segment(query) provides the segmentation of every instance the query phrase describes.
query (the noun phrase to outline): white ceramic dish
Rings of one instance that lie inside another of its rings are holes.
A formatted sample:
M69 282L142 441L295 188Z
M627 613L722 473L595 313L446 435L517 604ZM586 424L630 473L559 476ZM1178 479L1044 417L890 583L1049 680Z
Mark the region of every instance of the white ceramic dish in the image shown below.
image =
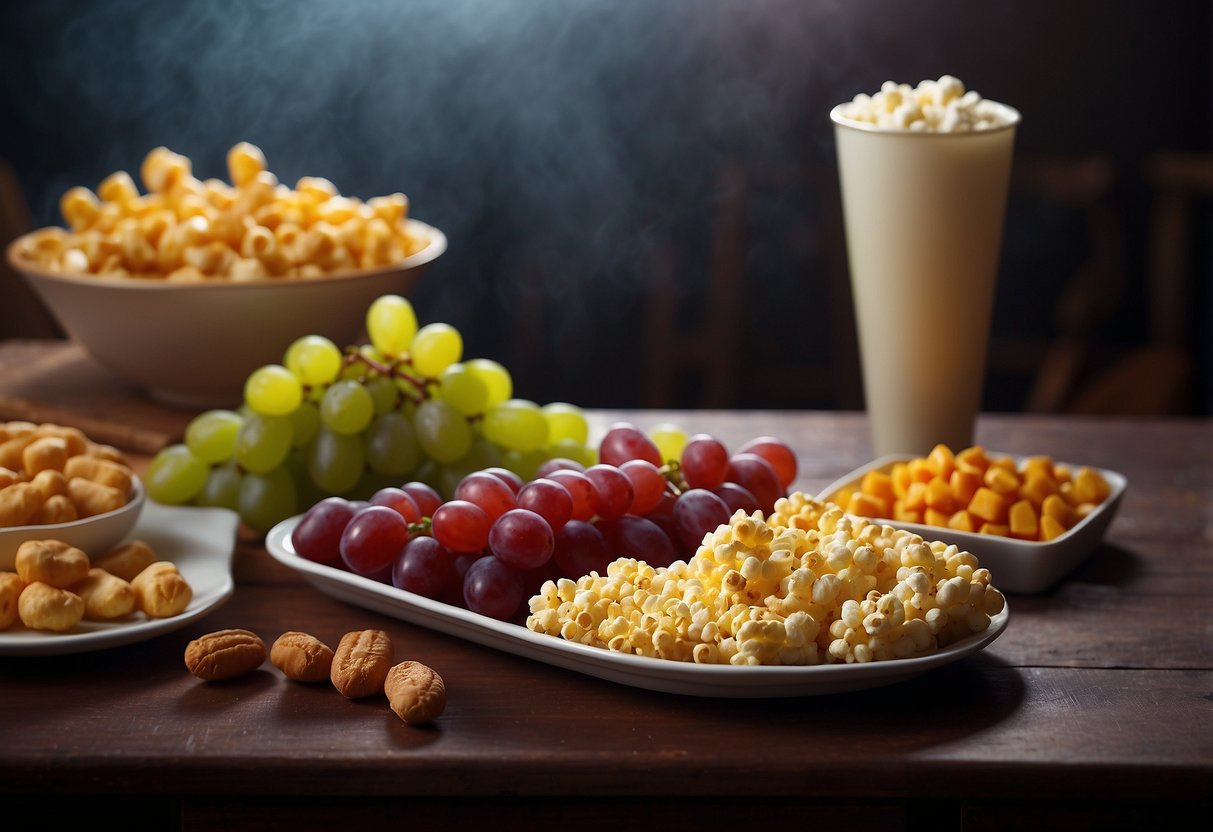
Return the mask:
M131 536L149 542L160 559L174 562L193 590L192 600L184 612L172 618L148 619L139 613L120 622L83 622L71 633L55 633L26 629L20 623L0 633L0 656L46 656L87 652L134 643L177 630L209 614L229 599L234 591L231 567L239 518L227 509L165 506L149 500Z
M410 219L410 232L429 241L429 245L393 267L307 279L173 283L168 281L74 276L47 270L18 256L22 238L12 241L7 250L8 263L21 273L66 332L86 348L96 362L122 379L144 389L161 402L190 410L239 403L245 377L259 366L281 362L286 348L298 337L310 334L324 335L343 347L360 337L369 305L383 293L407 294L447 246L445 235L434 227Z
M990 569L993 584L1004 592L1031 594L1044 592L1081 563L1098 547L1126 489L1127 479L1116 471L1097 468L1111 487L1110 495L1099 507L1064 534L1049 542L1032 542L998 536L965 532L943 527L894 521L887 518L879 518L880 522L911 531L928 540L939 540L954 544L976 556L981 566ZM843 476L820 492L817 499L826 500L844 487L857 487L864 475L873 470L889 471L896 462L905 462L911 457L893 455L882 457ZM1001 452L986 451L990 456L1007 456ZM1080 466L1061 462L1076 470ZM1019 464L1024 458L1012 456Z
M132 487L133 492L125 505L113 511L92 517L67 523L24 526L0 529L0 571L14 571L16 554L22 543L28 540L39 540L50 539L59 540L82 550L91 557L96 557L110 550L126 539L138 522L145 507L146 495L142 481L135 476Z
M300 557L294 550L290 537L301 515L276 525L266 537L266 548L275 559L299 572L320 591L340 600L503 651L625 685L664 692L705 697L748 698L792 697L846 692L892 684L964 658L986 647L1004 631L1010 618L1008 609L994 617L988 630L925 657L858 664L835 664L801 667L779 666L745 667L694 664L624 654L567 641L557 637L535 633L519 625L496 620Z

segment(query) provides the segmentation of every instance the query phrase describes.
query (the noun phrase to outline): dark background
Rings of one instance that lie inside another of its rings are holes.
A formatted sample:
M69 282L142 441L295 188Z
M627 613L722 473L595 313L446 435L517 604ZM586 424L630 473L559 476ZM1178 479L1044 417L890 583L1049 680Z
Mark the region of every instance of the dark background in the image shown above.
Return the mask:
M598 407L862 407L841 232L829 108L888 79L913 83L946 73L1022 112L994 318L985 406L989 410L1210 413L1212 176L1209 172L1213 18L1210 2L807 2L803 0L343 0L257 0L62 2L0 4L0 157L14 175L25 211L7 212L5 235L60 221L56 201L73 184L94 187L113 170L136 171L148 150L162 144L191 158L196 175L226 177L224 154L237 141L255 142L283 183L316 174L361 199L400 190L410 197L413 215L446 231L450 246L413 297L422 322L445 320L463 331L467 356L493 356L513 370L518 396ZM0 337L54 335L54 325L12 274L0 276ZM1166 279L1159 252L1179 257ZM684 342L701 350L680 365Z

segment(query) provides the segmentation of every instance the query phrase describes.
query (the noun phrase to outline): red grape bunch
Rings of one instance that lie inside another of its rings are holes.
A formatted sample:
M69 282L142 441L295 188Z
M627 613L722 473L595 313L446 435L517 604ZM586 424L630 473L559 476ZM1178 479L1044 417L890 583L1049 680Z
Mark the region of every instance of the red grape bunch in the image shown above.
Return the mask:
M367 502L332 496L318 501L303 516L290 537L299 556L500 620L513 622L526 612L526 601L547 580L605 573L607 566L618 557L636 558L657 567L693 556L703 539L739 511L770 513L777 499L786 495L798 472L797 457L787 443L773 436L756 437L731 453L722 441L704 432L685 437L674 458L665 460L652 438L632 423L612 424L598 445L598 461L590 465L559 456L542 463L529 481L507 468L491 467L464 475L449 500L420 480L378 490Z

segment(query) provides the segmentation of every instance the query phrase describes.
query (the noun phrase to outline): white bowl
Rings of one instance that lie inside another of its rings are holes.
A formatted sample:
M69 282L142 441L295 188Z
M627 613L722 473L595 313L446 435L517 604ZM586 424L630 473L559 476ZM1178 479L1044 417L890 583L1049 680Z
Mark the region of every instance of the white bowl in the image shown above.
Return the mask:
M99 557L123 543L133 530L141 515L146 499L145 489L140 478L134 476L131 496L125 505L113 511L80 520L65 523L21 526L0 529L0 571L14 571L16 554L22 543L28 540L58 540L79 548L92 558Z
M1126 489L1127 481L1122 474L1107 469L1095 468L1109 484L1110 494L1097 508L1064 533L1051 541L1035 542L1000 536L965 532L945 527L896 521L888 518L872 518L879 522L918 534L925 540L936 540L955 545L974 554L981 566L990 570L992 584L1004 592L1031 594L1044 592L1091 555L1100 543ZM843 476L820 492L817 499L827 501L842 488L856 488L868 471L877 470L888 473L896 462L909 462L910 456L891 455L882 457ZM1024 458L994 451L986 451L988 456L1012 456L1018 465ZM1076 471L1079 466L1059 461Z
M442 231L415 220L409 220L410 234L430 239L427 246L393 267L304 279L286 279L239 282L172 283L161 280L70 275L52 272L17 255L22 237L10 244L6 253L10 265L21 273L71 339L78 341L104 369L144 390L160 402L187 410L239 404L245 379L258 366L282 362L287 347L298 337L315 334L326 336L342 347L355 342L363 331L367 309L382 294L406 294L447 247Z

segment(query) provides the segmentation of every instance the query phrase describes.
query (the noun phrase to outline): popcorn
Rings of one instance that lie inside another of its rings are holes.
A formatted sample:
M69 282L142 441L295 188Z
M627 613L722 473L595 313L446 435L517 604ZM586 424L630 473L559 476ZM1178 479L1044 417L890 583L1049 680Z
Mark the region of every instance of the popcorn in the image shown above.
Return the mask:
M1006 601L970 552L844 512L838 505L816 500L798 492L778 500L770 516L739 512L707 537L693 558L656 569L643 561L622 557L609 564L605 577L595 572L576 580L547 581L530 601L526 625L533 631L610 650L686 662L746 665L806 665L876 661L925 655L990 626L990 617L1002 611Z
M850 102L841 106L840 111L843 118L892 130L949 133L979 131L1005 126L1015 121L1013 111L1003 105L984 99L975 91L966 91L962 82L952 75L943 75L937 80L922 80L915 89L906 84L887 81L882 84L880 91L872 95L859 94Z

